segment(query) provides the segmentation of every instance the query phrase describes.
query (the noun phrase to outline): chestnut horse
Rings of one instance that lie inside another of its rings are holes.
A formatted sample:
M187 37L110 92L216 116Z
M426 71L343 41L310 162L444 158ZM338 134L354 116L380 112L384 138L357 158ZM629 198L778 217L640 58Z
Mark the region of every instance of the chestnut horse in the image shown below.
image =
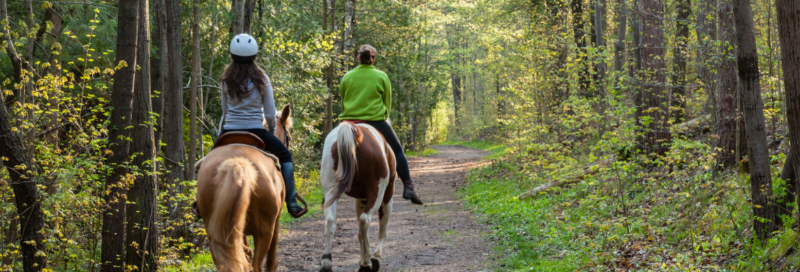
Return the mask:
M215 264L219 271L234 272L262 271L262 265L266 257L266 271L276 271L278 266L276 255L279 229L279 220L285 196L285 188L281 174L275 162L263 154L256 148L238 145L227 145L214 148L204 159L199 169L197 187L197 211L204 222L208 237L210 250ZM278 117L275 134L285 145L289 138L288 130L291 126L291 110L287 104ZM253 235L255 250L252 256L246 256L249 249L246 240L247 235Z
M337 201L344 193L355 198L355 207L359 225L358 237L361 251L359 271L379 271L383 246L387 236L387 227L392 208L392 198L395 179L396 175L394 154L382 135L374 128L365 124L354 124L347 122L343 122L331 132L325 140L320 174L322 187L324 194L324 216L326 221L324 229L325 241L325 250L322 259L320 271L332 271L332 259L331 252L332 240L336 227L336 215ZM377 210L379 217L379 233L376 251L371 252L368 237L368 230L372 217Z

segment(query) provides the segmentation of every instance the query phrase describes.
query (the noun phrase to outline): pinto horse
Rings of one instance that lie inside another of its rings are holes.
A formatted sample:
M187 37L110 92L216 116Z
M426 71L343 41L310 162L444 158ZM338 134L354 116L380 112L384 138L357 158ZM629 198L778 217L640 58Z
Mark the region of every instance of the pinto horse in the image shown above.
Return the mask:
M226 145L214 148L206 157L200 166L197 185L197 212L204 221L213 260L219 271L232 272L261 272L266 257L266 271L276 271L278 266L276 254L279 230L279 220L285 196L285 188L281 174L275 162L255 148L241 145ZM291 110L287 104L278 117L275 134L284 144L288 144L289 134L288 130L291 126ZM250 249L246 241L246 235L253 235L255 250L252 256L247 256Z
M325 241L325 251L322 259L320 271L332 271L332 259L331 252L332 240L336 227L336 214L337 200L344 194L355 198L355 207L359 225L358 239L360 243L361 254L359 272L365 272L378 271L384 243L387 237L387 229L388 221L392 211L392 198L395 179L396 175L394 154L382 135L374 128L365 124L354 124L350 122L343 122L331 132L325 140L321 168L321 181L324 194L324 216L326 221L324 229ZM377 249L371 252L367 234L372 217L377 210L380 222Z

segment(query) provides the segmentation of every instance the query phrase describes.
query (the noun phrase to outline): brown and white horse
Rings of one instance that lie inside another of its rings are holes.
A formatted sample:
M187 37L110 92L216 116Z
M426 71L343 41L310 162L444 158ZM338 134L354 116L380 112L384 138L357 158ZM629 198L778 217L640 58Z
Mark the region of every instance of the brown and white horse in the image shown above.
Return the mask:
M285 188L281 174L274 161L255 148L238 145L227 145L214 148L203 161L199 169L197 187L197 211L204 222L213 259L219 271L234 272L262 271L262 264L266 260L266 271L276 271L278 266L276 254L279 230L279 220L285 196ZM278 117L275 134L285 145L289 138L288 131L291 127L291 110L287 104ZM246 235L252 235L256 247L252 257L246 255L249 247L246 242Z
M325 140L321 169L321 181L324 194L324 216L326 221L324 229L325 241L325 250L322 259L320 271L332 271L332 260L331 251L332 241L336 227L336 211L338 199L345 193L355 199L355 207L359 225L358 237L360 244L361 255L359 271L378 271L384 243L387 237L387 227L392 208L392 198L395 179L396 175L394 154L382 135L374 128L365 124L354 124L347 122L343 122L331 132ZM372 217L377 212L380 220L378 242L376 250L371 252L368 237L368 230Z

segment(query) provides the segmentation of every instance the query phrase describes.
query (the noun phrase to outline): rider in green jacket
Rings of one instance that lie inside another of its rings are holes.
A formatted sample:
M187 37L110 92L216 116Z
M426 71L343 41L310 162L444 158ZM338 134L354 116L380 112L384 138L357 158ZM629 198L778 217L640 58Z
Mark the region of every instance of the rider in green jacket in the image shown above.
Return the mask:
M342 100L343 111L339 116L340 120L356 121L371 125L384 136L394 153L397 161L396 170L404 186L403 198L419 205L423 204L416 194L410 175L408 163L401 145L391 126L387 121L391 107L392 94L391 89L391 84L387 75L373 66L377 53L376 49L369 45L362 45L359 51L358 58L360 65L348 72L342 79L340 85L340 93Z

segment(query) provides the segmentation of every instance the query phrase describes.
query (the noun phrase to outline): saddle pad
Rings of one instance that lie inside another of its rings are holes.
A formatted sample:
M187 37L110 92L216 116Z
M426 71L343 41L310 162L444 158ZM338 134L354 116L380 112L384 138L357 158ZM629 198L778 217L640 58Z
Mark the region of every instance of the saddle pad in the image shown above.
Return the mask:
M274 155L262 149L257 148L257 147L245 144L237 143L232 143L230 144L225 145L228 146L243 146L251 148L256 150L260 152L267 157L267 158L272 159L276 166L279 171L281 170L280 162L278 158ZM195 164L195 170L199 170L199 167L206 157L202 157L202 158L198 160Z

